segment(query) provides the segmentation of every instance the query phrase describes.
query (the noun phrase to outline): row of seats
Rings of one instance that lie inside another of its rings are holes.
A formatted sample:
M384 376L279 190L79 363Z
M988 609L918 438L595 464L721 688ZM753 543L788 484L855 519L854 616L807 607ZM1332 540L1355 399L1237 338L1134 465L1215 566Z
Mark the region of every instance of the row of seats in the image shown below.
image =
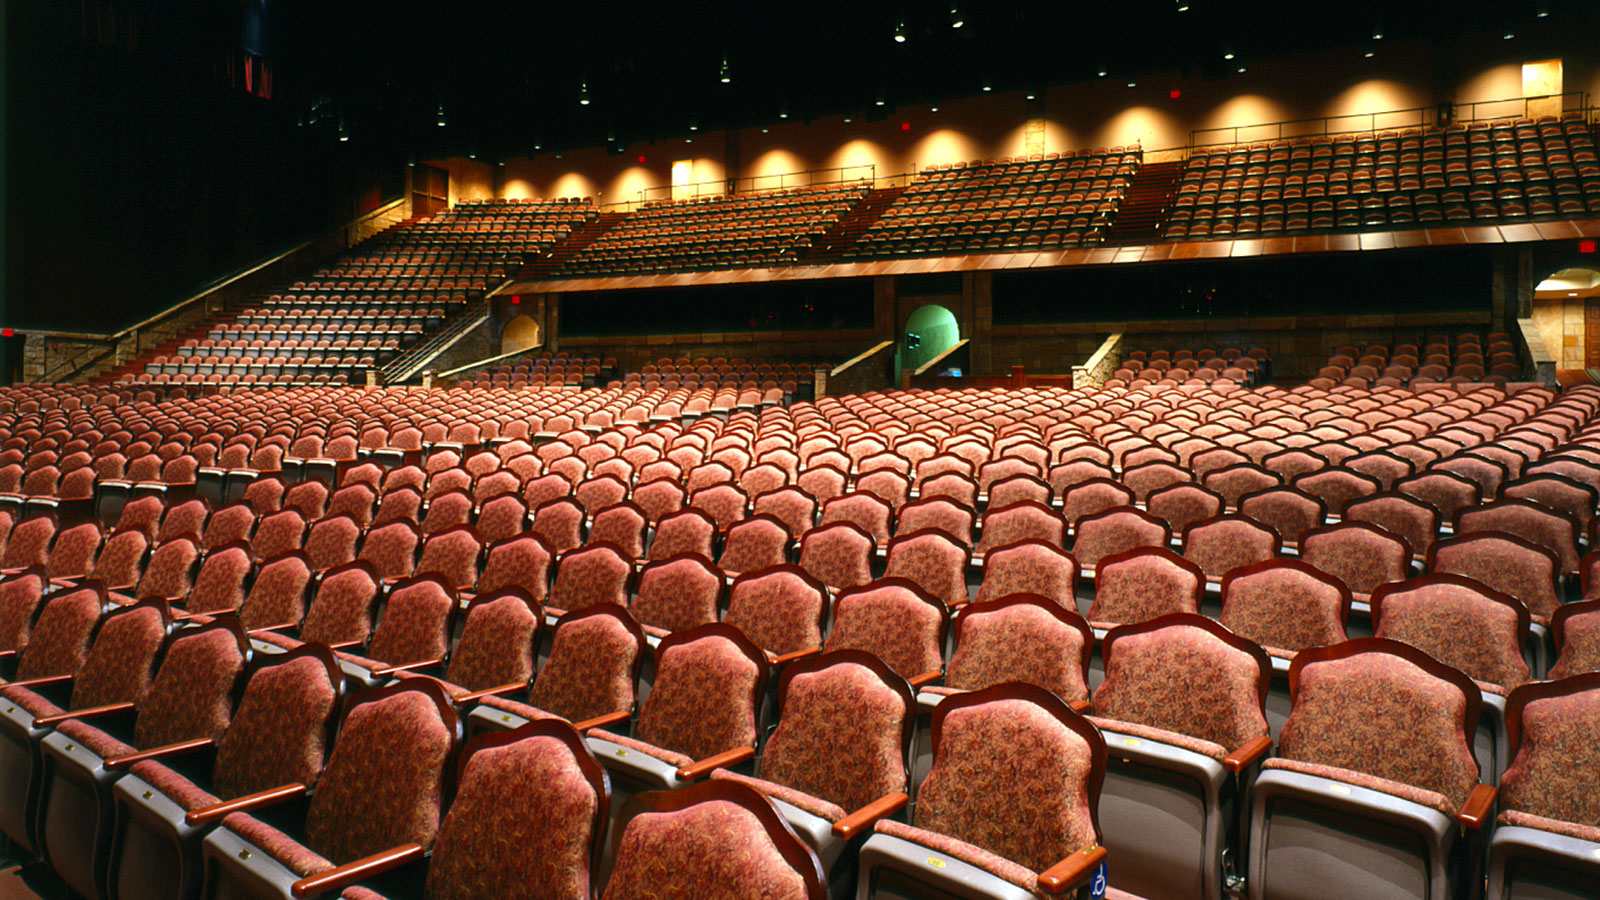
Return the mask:
M1559 117L1491 121L1350 135L1308 137L1273 142L1194 149L1182 175L1164 231L1167 240L1221 236L1380 227L1444 221L1498 221L1592 213L1600 208L1600 164L1595 157L1594 134L1580 112Z
M1522 367L1510 335L1504 332L1494 332L1485 336L1477 332L1459 332L1453 336L1437 334L1397 340L1393 346L1372 344L1361 347L1350 345L1337 347L1314 381L1324 387L1342 384L1364 387L1495 381L1501 383L1521 377Z

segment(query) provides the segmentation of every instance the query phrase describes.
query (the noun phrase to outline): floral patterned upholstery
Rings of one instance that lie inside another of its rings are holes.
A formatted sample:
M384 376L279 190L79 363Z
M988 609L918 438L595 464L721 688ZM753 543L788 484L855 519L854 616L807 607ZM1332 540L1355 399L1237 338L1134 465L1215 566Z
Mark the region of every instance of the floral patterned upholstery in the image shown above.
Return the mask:
M786 487L791 478L784 468L769 462L756 465L748 469L739 476L738 486L750 496L755 497Z
M140 702L147 696L153 681L157 655L166 636L167 624L161 612L152 606L138 606L131 609L113 614L105 619L74 682L69 709L80 709L120 702Z
M1281 484L1281 476L1250 463L1241 463L1210 471L1203 480L1204 486L1220 495L1228 507L1237 507L1242 497L1248 494L1277 487Z
M92 570L103 540L103 533L98 522L86 522L61 531L57 537L49 555L48 565L50 577L58 579L82 577Z
M1232 631L1263 646L1270 653L1288 658L1301 649L1336 644L1346 640L1343 612L1345 592L1331 578L1303 564L1281 559L1224 581L1220 621Z
M484 595L468 609L464 626L449 663L446 680L471 692L512 683L526 684L532 679L534 644L540 622L535 612L523 598L513 593L498 597Z
M1457 532L1463 534L1484 531L1499 531L1514 535L1551 551L1555 555L1563 573L1577 573L1579 566L1576 529L1573 521L1555 512L1525 500L1508 500L1493 504L1462 511L1457 518Z
M312 657L297 657L284 663L260 668L250 679L228 728L218 741L212 788L219 799L229 799L295 781L313 787L322 771L327 741L327 722L334 713L337 693L323 664ZM139 763L133 771L142 775L140 767L160 767L161 763Z
M825 590L805 577L802 570L786 567L750 573L734 582L729 597L728 608L723 620L741 631L755 644L770 653L781 655L821 646L823 639L820 622L827 599Z
M1153 493L1146 502L1146 510L1153 516L1167 523L1174 534L1181 534L1190 524L1221 514L1225 501L1215 492L1196 484L1179 484Z
M1454 522L1459 510L1476 506L1480 501L1480 489L1475 483L1452 473L1436 470L1430 470L1396 482L1394 487L1397 492L1415 497L1439 510L1443 522Z
M172 539L154 549L137 589L137 597L181 598L186 597L192 586L192 574L199 556L199 547L194 539L184 537Z
M653 900L658 897L703 896L709 899L758 898L762 900L804 900L808 895L805 880L784 859L760 819L751 811L726 800L709 800L677 811L640 814L628 823L617 845L616 862L602 900Z
M1368 522L1405 539L1414 553L1425 555L1437 539L1439 519L1437 511L1404 494L1387 493L1349 503L1343 517L1348 521Z
M1088 794L1094 753L1084 738L1041 707L1025 699L1000 699L951 710L944 717L932 768L920 787L914 828L965 842L1035 872L1041 872L1080 849L1098 842ZM893 835L899 830L880 822L879 829Z
M200 535L204 531L210 515L209 507L204 499L194 498L170 508L162 520L157 536L157 542L165 542L173 538L185 535Z
M1564 609L1553 619L1553 626L1559 634L1560 654L1547 675L1548 679L1555 680L1589 672L1600 672L1600 605L1585 604Z
M471 474L449 462L449 458L453 453L446 452L431 454L425 467L431 472L424 495L425 500L431 503L435 499L449 492L459 490L465 492L470 490L472 483Z
M599 603L608 603L624 606L628 604L629 584L634 564L619 549L607 544L595 544L562 554L556 570L555 582L550 594L550 605L570 612Z
M3 555L0 559L0 568L18 569L48 563L51 543L56 538L57 524L53 516L30 517L13 527Z
M291 553L268 561L260 567L248 593L240 607L240 617L247 630L288 623L298 624L304 615L307 590L312 578L312 570L304 557L297 553Z
M892 510L899 510L907 501L910 488L910 480L899 472L888 469L880 469L857 477L855 484L855 491L870 493L889 503Z
M956 646L944 678L946 688L964 691L977 690L1012 680L1041 686L1070 702L1089 698L1083 665L1086 640L1083 632L1035 602L989 605L981 603L960 616Z
M966 571L969 559L969 550L938 530L900 535L891 542L888 550L885 576L906 578L947 604L967 601Z
M320 481L312 479L293 484L286 491L283 498L283 509L296 509L302 513L309 522L320 518L325 514L329 492L328 487Z
M588 540L592 542L605 541L616 545L635 559L645 556L645 532L648 524L646 514L632 503L623 502L596 513L589 530Z
M1515 598L1526 605L1536 621L1547 622L1560 606L1557 588L1559 574L1555 557L1548 551L1513 536L1492 532L1475 532L1437 544L1429 562L1429 571L1459 575L1473 579Z
M417 531L408 522L394 522L371 529L367 532L358 560L370 563L376 570L381 578L402 578L412 574L419 538Z
M924 499L933 498L946 498L968 508L976 508L979 490L976 480L962 472L954 471L931 477L922 482L919 488L919 496Z
M667 479L659 479L637 486L631 496L631 500L644 510L651 524L659 522L665 517L682 509L686 502L687 495L682 486L675 481Z
M483 540L491 544L514 537L523 531L527 520L527 511L525 503L516 494L502 494L484 502L479 514L476 525L479 533Z
M1515 607L1485 592L1478 584L1464 579L1438 580L1441 576L1434 576L1385 588L1373 596L1375 635L1412 645L1478 681L1491 684L1506 692L1527 680L1531 672L1522 655L1526 624Z
M90 641L100 617L102 602L101 594L91 589L85 588L53 595L45 602L26 644L19 654L15 680L76 674L84 664L90 652Z
M797 674L788 683L780 723L766 743L761 762L762 778L814 796L848 811L859 809L886 794L906 789L907 776L902 741L905 719L913 713L903 697L866 666L845 660L819 669Z
M1527 701L1520 711L1521 731L1515 756L1499 782L1502 813L1513 813L1581 826L1589 830L1581 839L1593 841L1600 835L1600 794L1593 789L1592 774L1600 768L1600 690L1577 688ZM1519 823L1558 831L1540 822ZM1519 698L1513 695L1513 707Z
M825 503L844 494L847 482L847 474L836 466L826 465L811 465L799 474L795 485L820 503Z
M212 515L208 521L202 537L202 547L208 550L238 541L250 542L256 523L256 515L253 509L246 504L240 503L225 507Z
M328 573L320 581L300 631L300 639L307 642L339 643L349 641L366 641L370 633L373 607L380 589L380 582L369 569L357 563Z
M1073 555L1081 566L1088 568L1097 567L1102 559L1137 548L1165 548L1170 536L1165 523L1146 513L1131 507L1119 507L1095 514L1079 522L1072 549Z
M1327 509L1320 499L1293 488L1274 488L1241 498L1237 507L1240 513L1277 531L1286 544L1298 545L1309 532L1322 527Z
M473 754L463 770L458 791L441 826L427 873L426 896L433 900L468 900L502 894L508 885L516 885L520 896L553 900L586 900L589 896L591 853L601 800L569 746L559 738L535 734L510 744L483 748Z
M713 484L694 492L690 497L690 506L706 513L714 520L719 531L725 531L746 516L749 504L748 499L734 484Z
M404 843L416 842L430 849L437 834L445 774L455 738L428 694L411 689L355 706L345 718L340 733L308 811L305 823L306 848L336 863L348 862Z
M1363 523L1346 523L1321 529L1302 538L1300 550L1301 560L1340 580L1348 586L1357 599L1365 600L1372 592L1385 583L1403 581L1407 576L1411 558L1410 550L1402 540Z
M386 491L381 497L378 510L370 526L375 527L398 521L404 521L417 524L421 516L423 497L419 490L409 487L402 487Z
M628 486L615 476L597 476L579 483L574 490L574 497L590 516L601 510L626 500L628 496Z
M805 535L801 542L800 565L808 574L830 588L838 589L858 586L871 581L870 561L876 545L871 535L850 522L837 522L830 525L822 525Z
M1329 468L1298 476L1292 486L1321 500L1330 514L1341 515L1346 504L1356 499L1376 494L1382 489L1377 479L1344 468Z
M347 514L339 514L321 520L312 525L304 549L314 569L321 571L353 561L356 557L356 546L362 535L361 526Z
M1209 745L1206 753L1218 759L1254 738L1269 734L1262 707L1263 662L1198 625L1178 621L1147 631L1113 632L1105 651L1105 679L1094 694L1094 714L1107 722L1103 727L1115 730L1119 722L1133 723L1192 737Z
M123 507L114 530L118 531L128 528L135 528L143 532L151 539L155 538L161 519L166 512L166 504L161 496L149 495L128 501Z
M725 581L724 574L704 558L692 553L648 564L640 573L636 595L629 609L641 624L669 631L678 631L717 621L719 601Z
M1183 556L1198 565L1209 578L1220 578L1233 569L1273 559L1279 551L1278 536L1265 527L1243 516L1225 516L1192 525L1183 537Z
M261 519L251 544L258 559L270 559L283 553L302 548L307 528L306 519L296 510L284 510L267 515Z
M785 563L791 539L789 530L779 521L769 516L756 516L738 523L728 530L719 564L723 571L731 575L758 570Z
M529 703L541 710L578 722L615 712L632 710L635 696L634 673L643 649L642 641L626 626L626 613L620 610L574 616L558 624L552 642L551 655L539 672L529 693ZM484 701L491 706L504 709L507 702L491 696Z
M852 492L832 499L823 504L819 527L826 526L836 522L848 522L854 524L872 536L877 545L888 544L893 507L875 494Z
M1197 613L1204 584L1203 574L1176 554L1162 548L1143 548L1103 561L1097 570L1094 599L1086 616L1091 622L1127 624L1141 622L1172 613Z
M149 691L140 708L134 731L134 746L147 748L200 738L219 739L228 726L232 711L232 687L244 669L245 658L235 634L225 628L206 628L196 633L178 637L169 647Z
M37 569L29 569L0 581L0 651L19 651L26 647L31 638L34 615L37 611L44 592L45 574Z
M972 510L944 497L928 497L906 505L897 513L896 534L907 534L931 528L940 530L970 549L973 545L973 532L976 516Z
M482 544L474 530L469 526L458 526L447 531L433 534L424 543L420 560L415 569L420 574L432 573L440 575L455 588L469 588L478 582L478 564L482 551Z
M516 472L503 469L499 469L480 476L474 483L472 494L473 499L481 505L496 497L509 495L521 501L518 496L522 481ZM481 458L484 454L480 454L477 458Z
M1399 655L1374 651L1314 662L1302 668L1293 711L1280 736L1278 752L1286 760L1337 768L1411 786L1444 797L1452 811L1459 808L1478 779L1478 765L1465 734L1466 698L1457 685L1433 675Z
M717 525L707 512L697 509L685 509L665 516L657 523L648 558L653 561L666 559L684 553L696 553L709 559L714 555L713 544L717 529Z
M1501 484L1506 480L1509 474L1500 463L1472 455L1456 455L1433 464L1432 469L1456 474L1477 484L1484 502L1489 502L1498 496Z
M206 556L185 605L186 611L193 613L209 613L240 608L245 598L244 583L253 568L246 545L238 544L215 550Z
M788 486L756 495L751 509L754 515L772 515L785 525L794 537L801 537L813 527L818 507L816 500L797 487Z
M1136 496L1134 491L1119 482L1107 479L1094 479L1071 487L1063 493L1061 515L1075 529L1084 518L1113 508L1133 505ZM985 526L987 539L988 520L986 516Z
M919 597L913 584L898 579L876 583L841 594L835 603L833 628L824 645L825 650L857 649L875 654L899 674L907 678L943 669L943 637L946 619L942 607Z
M531 531L545 540L554 552L560 553L580 546L583 542L582 527L585 517L584 509L574 499L561 498L544 503L536 509Z
M457 603L456 599L443 585L431 578L420 577L390 591L384 613L367 649L367 656L373 660L394 665L444 658L449 650L451 617Z
M1073 486L1095 478L1114 478L1115 473L1110 466L1092 459L1080 458L1061 462L1051 468L1046 478L1056 496L1063 496L1066 490Z
M472 497L464 491L450 491L435 497L429 501L420 527L424 535L433 535L453 527L469 524L475 504Z
M1194 475L1189 471L1169 462L1155 461L1123 472L1122 483L1132 491L1135 500L1142 503L1146 501L1150 494L1175 484L1191 482ZM1111 505L1123 505L1118 503Z
M264 478L258 478L247 487L242 499L260 513L264 515L280 511L284 508L283 501L287 487L281 478L275 476ZM280 469L280 465L275 465L261 471L276 471ZM252 467L257 468L252 459Z
M753 703L763 671L736 643L722 635L710 634L663 647L658 653L655 684L640 711L635 736L640 741L693 760L704 759L741 746L755 747L758 736L757 709Z
M1066 523L1062 516L1039 504L1023 502L998 510L992 510L985 514L982 525L982 536L975 550L976 555L983 556L992 550L1029 539L1040 540L1053 546L1064 546Z
M477 589L479 593L491 593L506 587L517 587L527 591L536 599L546 597L549 591L549 572L552 555L548 547L535 535L525 534L490 547L484 569L478 580Z

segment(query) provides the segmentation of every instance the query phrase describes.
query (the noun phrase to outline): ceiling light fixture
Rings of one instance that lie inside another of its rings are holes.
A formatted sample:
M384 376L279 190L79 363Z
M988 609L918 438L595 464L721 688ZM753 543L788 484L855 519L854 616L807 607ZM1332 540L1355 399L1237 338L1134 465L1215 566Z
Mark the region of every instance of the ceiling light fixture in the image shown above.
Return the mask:
M952 2L950 5L950 24L952 28L961 28L964 24L964 18L961 13L959 8L959 4Z
M906 40L906 24L903 14L897 21L894 33L894 41L897 43L904 43Z
M1190 8L1189 0L1175 0L1177 12L1187 12Z
M719 72L721 84L727 84L731 82L731 78L729 62L726 52L722 58Z
M591 100L588 86L586 80L581 82L579 97L579 104L585 106L590 105Z
M436 116L436 123L438 127L446 127L447 120L444 102L441 100L438 106Z

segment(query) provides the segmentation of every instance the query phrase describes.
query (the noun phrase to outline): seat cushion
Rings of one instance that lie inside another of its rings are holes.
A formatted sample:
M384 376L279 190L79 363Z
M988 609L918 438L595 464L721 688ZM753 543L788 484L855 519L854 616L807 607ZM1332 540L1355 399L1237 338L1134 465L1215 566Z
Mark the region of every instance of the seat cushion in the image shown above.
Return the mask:
M1450 800L1441 794L1421 788L1348 769L1275 757L1266 760L1263 764L1263 769L1277 769L1336 781L1391 795L1414 803L1435 809L1448 816L1455 817L1456 810Z
M845 816L846 811L838 805L781 784L736 773L719 767L710 774L713 779L741 782L772 798L777 799L794 806L809 814L822 818L830 822L837 822Z
M246 813L234 813L225 817L222 824L239 836L266 852L301 878L327 871L335 867L333 863L307 848L285 833Z
M891 820L885 819L877 822L875 828L877 832L924 846L986 871L1025 890L1034 891L1037 887L1037 873L1019 864L986 850L958 839Z

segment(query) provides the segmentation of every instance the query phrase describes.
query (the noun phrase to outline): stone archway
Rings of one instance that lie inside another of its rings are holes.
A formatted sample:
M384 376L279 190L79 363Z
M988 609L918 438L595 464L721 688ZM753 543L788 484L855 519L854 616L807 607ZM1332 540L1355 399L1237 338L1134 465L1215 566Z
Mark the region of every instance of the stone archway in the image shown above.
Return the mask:
M510 353L517 352L539 345L542 339L541 328L534 319L526 315L519 315L508 321L501 334L501 353Z

